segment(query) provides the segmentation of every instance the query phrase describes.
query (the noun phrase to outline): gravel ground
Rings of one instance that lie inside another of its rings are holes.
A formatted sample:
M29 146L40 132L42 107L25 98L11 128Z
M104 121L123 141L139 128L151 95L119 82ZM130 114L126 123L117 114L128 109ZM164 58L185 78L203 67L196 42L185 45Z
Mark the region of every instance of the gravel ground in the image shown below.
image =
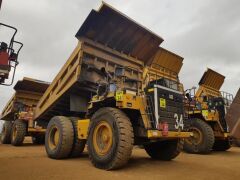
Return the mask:
M72 179L77 179L86 180L90 179L105 180L109 179L120 180L125 180L129 179L136 180L148 179L169 180L173 179L184 180L193 179L220 180L222 179L227 180L232 179L236 180L240 178L240 148L232 147L228 152L214 152L209 155L192 155L183 153L174 160L169 162L157 161L151 160L147 155L143 149L135 148L129 163L125 168L113 171L105 171L94 168L88 158L87 152L86 150L81 158L61 160L55 160L49 159L46 155L44 146L40 146L32 145L29 140L21 147L14 147L10 145L4 145L0 144L0 180L15 179L25 179L23 180L32 179Z

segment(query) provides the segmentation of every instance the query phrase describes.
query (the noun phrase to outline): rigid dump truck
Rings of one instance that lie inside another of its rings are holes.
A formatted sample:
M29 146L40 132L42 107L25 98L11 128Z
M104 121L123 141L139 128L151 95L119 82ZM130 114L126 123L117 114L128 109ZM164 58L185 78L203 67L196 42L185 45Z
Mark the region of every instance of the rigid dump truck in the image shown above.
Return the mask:
M199 153L204 154L209 153L213 150L220 151L224 151L230 148L230 141L229 130L226 121L225 116L227 111L232 101L233 97L230 93L222 92L219 90L224 82L225 77L222 75L210 69L208 69L203 75L199 83L199 87L197 92L195 86L193 89L187 90L186 96L188 100L188 104L186 110L189 115L190 127L190 131L193 132L193 136L185 140L184 146L184 150L190 153Z
M0 24L0 28L4 27L9 29L12 30L13 30L12 36L9 43L3 42L0 41L0 85L2 85L9 86L13 84L14 79L17 65L19 64L18 60L18 56L21 49L22 49L23 45L21 42L15 41L15 36L17 32L17 29L14 27L1 23ZM5 81L8 80L8 82Z
M60 71L39 101L34 112L34 122L46 122L47 126L45 138L45 147L47 154L50 158L59 159L79 156L83 152L86 142L91 163L96 167L109 170L119 168L127 163L132 153L133 145L142 145L151 158L162 160L170 160L176 157L180 153L183 144L182 139L191 135L185 124L183 96L178 76L182 64L183 58L159 47L163 39L103 2L98 11L92 10L77 33L78 44Z
M226 116L226 120L229 127L230 135L232 139L234 144L240 147L240 89L239 89L230 106L230 107L227 112Z
M40 144L44 143L45 128L42 128L47 126L46 124L33 122L33 112L39 100L49 85L49 83L25 77L23 80L17 82L15 86L14 85L15 92L14 94L5 107L2 112L0 119L5 121L3 125L1 140L1 143L6 144L10 143L15 146L18 146L22 144L25 136L32 136L33 143Z

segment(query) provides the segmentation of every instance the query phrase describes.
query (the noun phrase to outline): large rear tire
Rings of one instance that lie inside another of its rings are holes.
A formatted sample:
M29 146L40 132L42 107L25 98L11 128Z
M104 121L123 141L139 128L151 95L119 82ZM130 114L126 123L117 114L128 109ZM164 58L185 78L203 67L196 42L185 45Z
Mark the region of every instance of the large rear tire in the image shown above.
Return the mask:
M207 123L200 119L191 119L190 131L193 132L193 136L189 138L185 139L184 146L184 150L189 153L200 154L207 154L211 152L214 144L215 139L213 130L212 130L211 126L207 124Z
M27 126L26 122L25 122L22 120L18 120L14 121L12 128L11 135L11 144L15 146L21 146L23 143L25 136L27 132Z
M153 159L160 160L169 161L177 157L180 153L183 147L183 143L182 141L177 139L178 140L174 140L160 141L151 143L144 145L144 148L148 155Z
M233 141L236 146L239 147L240 147L240 139L236 139Z
M61 159L69 157L70 154L72 149L74 138L74 132L71 120L69 118L62 116L54 116L50 121L47 127L45 138L45 147L48 157L55 159Z
M74 134L74 140L72 150L70 154L70 157L77 157L81 156L84 150L86 142L86 140L80 139L78 139L78 122L79 118L75 117L71 117L69 118L71 121L73 126Z
M227 139L225 140L215 140L215 142L213 148L214 151L226 151L231 148L231 145L229 140Z
M106 107L108 108L102 108L97 111L91 119L89 130L88 143L87 141L88 147L89 157L92 163L95 167L108 170L115 169L119 168L125 165L128 161L131 155L133 147L134 139L133 129L129 118L121 110L114 108Z
M10 121L5 121L2 128L1 139L1 143L4 144L10 144L11 142L11 136L12 122Z

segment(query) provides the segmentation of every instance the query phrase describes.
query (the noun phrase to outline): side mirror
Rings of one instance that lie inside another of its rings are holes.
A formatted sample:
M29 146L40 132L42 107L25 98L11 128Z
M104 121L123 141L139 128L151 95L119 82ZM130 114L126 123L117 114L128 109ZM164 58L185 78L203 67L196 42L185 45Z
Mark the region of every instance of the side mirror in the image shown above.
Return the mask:
M187 94L185 95L190 102L192 101L192 99L189 93L185 93Z
M203 101L206 102L208 101L208 97L207 96L203 96Z

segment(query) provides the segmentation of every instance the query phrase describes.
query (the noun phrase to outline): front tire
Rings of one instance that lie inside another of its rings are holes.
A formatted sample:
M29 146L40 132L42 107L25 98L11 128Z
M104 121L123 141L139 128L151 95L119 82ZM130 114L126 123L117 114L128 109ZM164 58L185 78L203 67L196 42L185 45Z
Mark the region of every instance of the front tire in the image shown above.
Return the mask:
M226 151L231 148L231 145L229 140L227 139L225 140L215 140L215 142L213 148L214 151Z
M48 157L55 159L61 159L69 157L70 154L72 149L74 138L74 132L71 120L66 117L62 116L54 116L50 121L47 127L45 138L45 147Z
M151 143L144 145L144 148L148 155L153 159L160 160L169 161L177 157L180 153L183 147L183 143L181 140L177 139L178 140L174 140L160 141Z
M235 139L234 142L234 144L238 147L240 147L240 139Z
M89 157L93 165L98 168L107 170L116 169L121 167L125 165L128 161L131 155L134 141L133 136L134 138L132 125L129 118L119 109L107 107L108 108L101 108L95 113L91 119L89 130L88 143L87 141L88 147Z
M184 150L189 153L200 154L207 154L211 152L215 141L214 133L210 125L209 125L204 121L200 119L191 119L191 124L190 129L189 131L193 132L193 136L189 138L185 139L184 146Z
M2 144L10 144L11 142L11 136L12 122L10 121L5 121L2 128L1 141Z
M14 121L12 128L11 135L11 144L15 146L21 146L23 143L25 136L27 132L27 126L26 122L25 122L22 120L18 120Z

